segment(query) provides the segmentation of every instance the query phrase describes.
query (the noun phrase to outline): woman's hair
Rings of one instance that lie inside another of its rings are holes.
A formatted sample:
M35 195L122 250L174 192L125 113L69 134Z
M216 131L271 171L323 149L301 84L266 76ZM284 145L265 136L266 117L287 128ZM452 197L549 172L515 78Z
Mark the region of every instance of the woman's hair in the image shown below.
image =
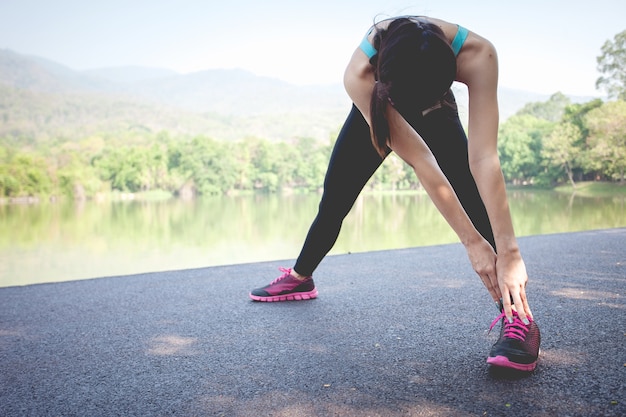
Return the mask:
M391 22L387 28L379 30L374 37L374 46L378 52L370 61L374 68L376 81L372 95L371 105L372 143L382 157L389 152L387 144L390 139L389 124L386 117L387 107L389 103L399 111L413 109L421 111L432 105L447 92L456 76L456 58L441 29L436 25L407 18L397 18Z

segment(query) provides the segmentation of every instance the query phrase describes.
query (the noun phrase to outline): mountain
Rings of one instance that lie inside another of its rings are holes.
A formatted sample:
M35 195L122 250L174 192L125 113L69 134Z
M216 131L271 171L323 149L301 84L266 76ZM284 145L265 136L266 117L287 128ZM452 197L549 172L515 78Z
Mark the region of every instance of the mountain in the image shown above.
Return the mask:
M87 92L106 91L111 88L110 83L94 78L85 76L62 65L42 58L26 56L7 50L0 49L0 82L6 86L26 91L62 94L81 92Z
M75 71L63 65L43 58L23 55L9 50L0 50L0 136L40 141L58 137L76 139L95 134L120 134L136 131L151 132L168 131L174 135L203 135L219 139L232 140L253 136L276 140L284 140L296 137L309 137L326 140L337 131L350 108L350 102L341 85L296 86L273 78L257 76L244 70L208 70L183 75L167 69L133 67L109 68L85 71ZM507 118L530 101L546 101L548 96L506 89L500 89L501 118ZM467 89L454 86L462 118L467 112Z
M338 86L323 87L319 86L297 86L275 79L256 76L246 71L234 69L235 70L210 70L138 82L131 87L132 93L161 103L167 103L186 110L200 112L213 112L241 116L275 113L304 113L321 109L345 111L348 101L347 94Z
M163 78L177 75L176 71L159 68L149 68L134 66L126 66L124 67L116 67L95 69L82 71L82 74L108 80L114 82L127 84L149 80Z
M338 129L349 109L349 101L340 86L300 87L269 78L258 77L241 70L212 70L183 75L165 69L127 68L114 68L86 71L76 71L43 58L26 56L7 50L0 50L0 137L10 137L31 142L51 139L57 137L76 139L95 134L125 134L133 131L152 132L167 131L174 135L202 135L225 140L234 140L252 136L276 140L284 140L296 137L311 137L325 141Z

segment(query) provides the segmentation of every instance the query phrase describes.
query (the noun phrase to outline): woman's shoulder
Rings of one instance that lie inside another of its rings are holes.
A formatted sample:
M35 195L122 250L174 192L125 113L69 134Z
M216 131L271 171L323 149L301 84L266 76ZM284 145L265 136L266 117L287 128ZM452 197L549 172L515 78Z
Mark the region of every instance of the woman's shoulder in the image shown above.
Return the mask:
M487 39L473 32L469 32L468 36L461 50L457 57L457 80L467 85L484 85L485 82L490 83L497 83L498 63L497 51L494 45Z
M378 21L372 25L367 33L367 38L371 40L377 31L384 30L395 20L403 18L412 20L423 23L428 23L439 27L450 44L455 38L461 25L437 18L423 15L408 15L402 16L388 17Z
M473 31L459 24L446 21L441 19L429 17L422 17L431 23L439 26L448 41L452 44L460 31L464 32L462 44L458 53L458 57L457 64L459 64L464 60L469 60L480 59L485 55L495 55L495 46L487 39Z
M452 43L457 36L459 30L468 31L464 27L457 23L449 22L438 18L430 17L423 17L423 21L424 20L439 27L443 33L448 42Z

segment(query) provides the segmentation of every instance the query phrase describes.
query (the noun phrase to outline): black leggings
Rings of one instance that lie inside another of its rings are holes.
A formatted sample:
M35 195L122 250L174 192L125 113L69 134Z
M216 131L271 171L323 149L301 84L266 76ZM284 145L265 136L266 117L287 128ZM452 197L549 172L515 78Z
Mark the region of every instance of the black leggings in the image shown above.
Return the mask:
M318 213L309 230L303 247L294 267L295 271L302 275L311 275L336 242L344 219L351 209L362 189L383 161L371 143L369 126L357 108L353 106L340 132L331 156L324 183L324 189ZM467 143L467 138L459 119L454 98L451 92L446 95L446 100L439 103L433 108L425 111L401 111L402 115L420 135L430 148L443 172L452 186L465 210L477 229L495 249L495 244L491 227L484 205L469 169Z

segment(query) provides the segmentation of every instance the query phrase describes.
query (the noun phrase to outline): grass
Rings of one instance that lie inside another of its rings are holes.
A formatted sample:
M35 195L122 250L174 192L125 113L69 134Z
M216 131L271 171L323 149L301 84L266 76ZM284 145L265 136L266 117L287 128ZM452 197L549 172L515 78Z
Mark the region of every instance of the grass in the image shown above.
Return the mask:
M595 197L626 196L626 183L621 184L613 182L601 182L589 181L587 182L582 182L576 183L576 187L574 188L569 184L555 187L555 191L562 193L581 195L582 196Z

